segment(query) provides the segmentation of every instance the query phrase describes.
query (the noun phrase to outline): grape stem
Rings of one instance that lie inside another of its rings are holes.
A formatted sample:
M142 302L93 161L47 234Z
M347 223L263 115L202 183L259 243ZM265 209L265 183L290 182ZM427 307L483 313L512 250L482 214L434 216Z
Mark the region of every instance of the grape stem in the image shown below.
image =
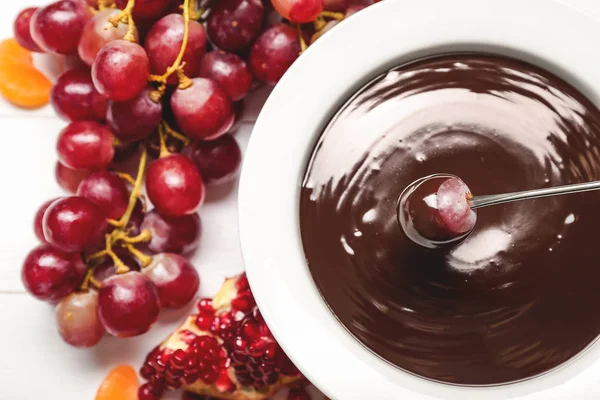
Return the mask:
M117 235L116 233L114 240L120 240L125 243L128 244L133 244L145 242L149 241L152 237L151 233L149 230L145 229L139 235L131 237L126 235L125 232L120 231Z
M113 234L108 234L110 235L106 235L106 241L105 239L106 246L105 250L107 255L111 257L116 268L116 274L122 274L130 271L129 269L123 262L116 254L112 249L113 241Z
M301 49L300 54L301 54L307 49L307 45L304 39L303 33L301 28L301 24L297 24L297 28L299 41Z
M151 264L153 258L145 254L137 249L131 244L128 243L123 246L127 248L130 253L139 260L143 268L144 268Z
M146 147L144 145L140 160L137 175L135 180L127 174L119 174L120 177L128 181L133 180L133 187L130 196L128 206L124 214L118 221L108 220L116 229L106 236L106 245L104 253L112 258L119 274L128 272L129 269L112 250L114 244L120 242L137 258L143 263L147 262L151 262L151 257L145 255L133 247L133 244L149 241L151 238L151 233L147 230L142 231L139 235L133 237L129 237L125 230L130 220L138 198L142 198L143 194L141 192L144 180L145 172L148 156Z
M193 11L195 15L194 4L189 0L184 0L183 8L184 26L184 34L179 54L173 64L167 69L163 75L150 75L150 81L159 84L158 88L150 94L152 100L158 102L166 90L166 85L169 77L175 73L177 74L179 82L178 88L183 90L189 88L193 83L184 73L185 62L182 62L186 51L189 39L189 33L190 15Z
M135 185L135 181L133 177L129 174L124 172L116 172L116 175L127 182L128 183L132 185L132 186Z
M120 22L128 24L128 30L126 34L122 39L132 42L136 41L134 33L135 28L135 24L133 19L132 12L135 5L135 0L128 0L126 7L118 14L114 16L109 18L109 23L115 28L117 28Z
M317 32L323 29L327 23L324 18L323 16L319 15L314 21L313 23L315 31L317 31Z
M95 279L93 275L94 271L95 268L89 268L86 272L86 274L83 282L81 286L82 291L83 290L89 290L90 284L97 289L101 288L101 283L97 280Z
M98 11L101 11L105 9L110 8L116 7L117 6L113 3L110 3L110 5L108 0L99 0L97 1L98 5Z
M127 228L138 199L143 199L143 211L145 212L146 206L145 197L141 192L144 180L146 166L148 158L147 149L144 145L140 159L136 179L127 173L117 172L117 176L131 184L132 188L129 199L128 205L126 211L118 221L110 219L107 221L116 228L113 231L105 236L105 249L87 256L85 260L87 264L95 264L97 260L107 256L110 256L116 268L116 274L121 274L126 273L130 270L112 249L116 245L126 248L133 256L137 258L144 267L148 265L152 262L152 258L134 247L135 244L149 241L152 237L151 232L145 229L136 236L128 236ZM102 285L93 278L93 271L95 267L91 266L88 269L85 279L81 286L81 290L87 290L90 284L98 288Z
M133 186L135 186L135 180L130 174L123 172L116 172L116 175L127 182L128 183ZM147 201L145 196L143 193L139 193L139 198L142 202L142 212L146 213L147 205Z
M121 229L127 226L128 224L136 204L137 200L140 196L144 178L148 155L147 153L147 149L144 147L141 155L136 179L134 182L127 209L123 216L117 221L109 220L110 223L116 227Z
M322 17L336 20L340 21L344 19L345 16L344 13L328 11L322 11L319 15L319 17Z
M159 152L159 158L167 157L171 154L166 144L166 136L167 134L165 130L165 125L161 123L158 130L159 136L160 151Z
M191 141L188 137L178 132L171 127L166 121L162 121L161 123L163 127L164 131L167 135L171 136L177 140L181 141L183 143L184 147L190 145Z

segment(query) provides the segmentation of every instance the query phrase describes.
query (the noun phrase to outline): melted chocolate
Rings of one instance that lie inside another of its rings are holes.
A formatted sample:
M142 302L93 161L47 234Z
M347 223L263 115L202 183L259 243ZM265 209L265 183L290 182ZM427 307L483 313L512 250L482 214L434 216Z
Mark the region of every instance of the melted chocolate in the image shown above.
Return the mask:
M452 249L427 249L410 242L397 223L396 201L406 186L418 178L437 173L455 174L464 180L474 195L516 191L600 179L600 111L574 88L544 70L521 62L494 56L471 54L453 54L423 60L388 71L359 92L333 118L316 146L303 183L300 207L301 231L306 258L315 283L337 318L359 341L388 362L422 377L450 383L479 385L504 383L528 378L558 366L584 349L600 333L600 260L600 193L594 192L517 202L478 210L478 221L470 237Z

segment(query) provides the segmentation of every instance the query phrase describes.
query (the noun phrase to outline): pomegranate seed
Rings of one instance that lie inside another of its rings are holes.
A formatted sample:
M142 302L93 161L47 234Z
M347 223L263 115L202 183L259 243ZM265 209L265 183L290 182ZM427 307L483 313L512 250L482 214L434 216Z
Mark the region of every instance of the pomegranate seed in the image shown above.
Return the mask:
M236 351L242 352L247 348L248 344L249 343L245 340L241 338L237 338L235 341L235 347Z
M174 368L181 369L183 369L184 366L187 358L185 353L182 349L178 349L174 354L172 359L171 362Z
M212 300L208 298L202 298L198 303L197 307L199 312L205 311L208 312L214 312L214 309L212 305Z
M234 391L236 387L234 383L232 382L227 373L227 370L223 369L219 374L219 375L215 384L216 387L218 391L222 393L225 392L230 392Z
M278 352L278 345L275 343L268 343L263 354L263 359L267 362L274 362L276 359Z
M199 378L198 374L191 374L187 375L187 373L184 378L186 384L191 384L198 380Z
M210 347L213 343L210 337L208 336L200 336L196 342L201 349L206 349Z
M244 273L237 280L235 285L239 292L240 291L244 291L248 289L249 289L249 283L246 274Z
M262 324L266 323L265 322L263 317L258 308L256 308L253 312L253 316L256 321Z
M214 316L209 314L198 314L195 321L196 326L201 330L208 331L209 331L214 321Z
M143 378L148 379L154 374L154 370L148 365L145 365L141 368L140 373L140 374Z
M149 382L150 386L154 388L154 392L156 393L160 390L164 390L165 384L164 376L163 378L160 374L156 374L150 378Z
M260 340L251 344L248 348L248 354L252 357L256 358L260 358L266 351L269 344L269 343L265 341Z
M251 293L247 292L240 295L231 302L232 308L238 310L247 312L251 310L256 304L254 299Z
M241 336L245 339L251 341L253 341L260 337L260 331L258 326L255 321L251 320L246 320L242 323L241 330Z
M138 393L138 400L158 400L162 397L162 391L160 391L161 393L157 395L157 390L148 383L142 385L139 390Z

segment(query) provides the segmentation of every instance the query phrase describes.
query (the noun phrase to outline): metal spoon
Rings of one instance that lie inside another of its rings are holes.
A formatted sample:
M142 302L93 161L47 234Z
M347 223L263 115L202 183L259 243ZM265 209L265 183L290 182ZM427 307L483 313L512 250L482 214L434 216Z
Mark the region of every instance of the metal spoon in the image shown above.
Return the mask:
M546 197L551 196L582 192L591 191L600 189L600 181L594 181L592 182L580 183L554 187L508 193L491 195L473 196L469 201L469 206L473 209L516 201Z

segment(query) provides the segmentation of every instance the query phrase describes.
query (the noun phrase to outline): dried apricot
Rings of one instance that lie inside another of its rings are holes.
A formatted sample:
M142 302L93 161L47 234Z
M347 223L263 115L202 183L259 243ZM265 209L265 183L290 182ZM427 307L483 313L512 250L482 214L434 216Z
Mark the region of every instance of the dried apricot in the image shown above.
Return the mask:
M137 400L137 393L139 384L136 372L131 366L126 365L122 365L113 369L107 376L100 386L96 394L95 400Z
M31 53L22 47L13 39L8 39L0 42L0 94L12 103L18 106L26 108L36 108L44 105L48 103L52 85L49 79L40 72L33 66Z
M33 58L31 52L19 45L17 41L11 38L12 39L7 39L0 42L0 65L9 64L20 63L32 65Z

